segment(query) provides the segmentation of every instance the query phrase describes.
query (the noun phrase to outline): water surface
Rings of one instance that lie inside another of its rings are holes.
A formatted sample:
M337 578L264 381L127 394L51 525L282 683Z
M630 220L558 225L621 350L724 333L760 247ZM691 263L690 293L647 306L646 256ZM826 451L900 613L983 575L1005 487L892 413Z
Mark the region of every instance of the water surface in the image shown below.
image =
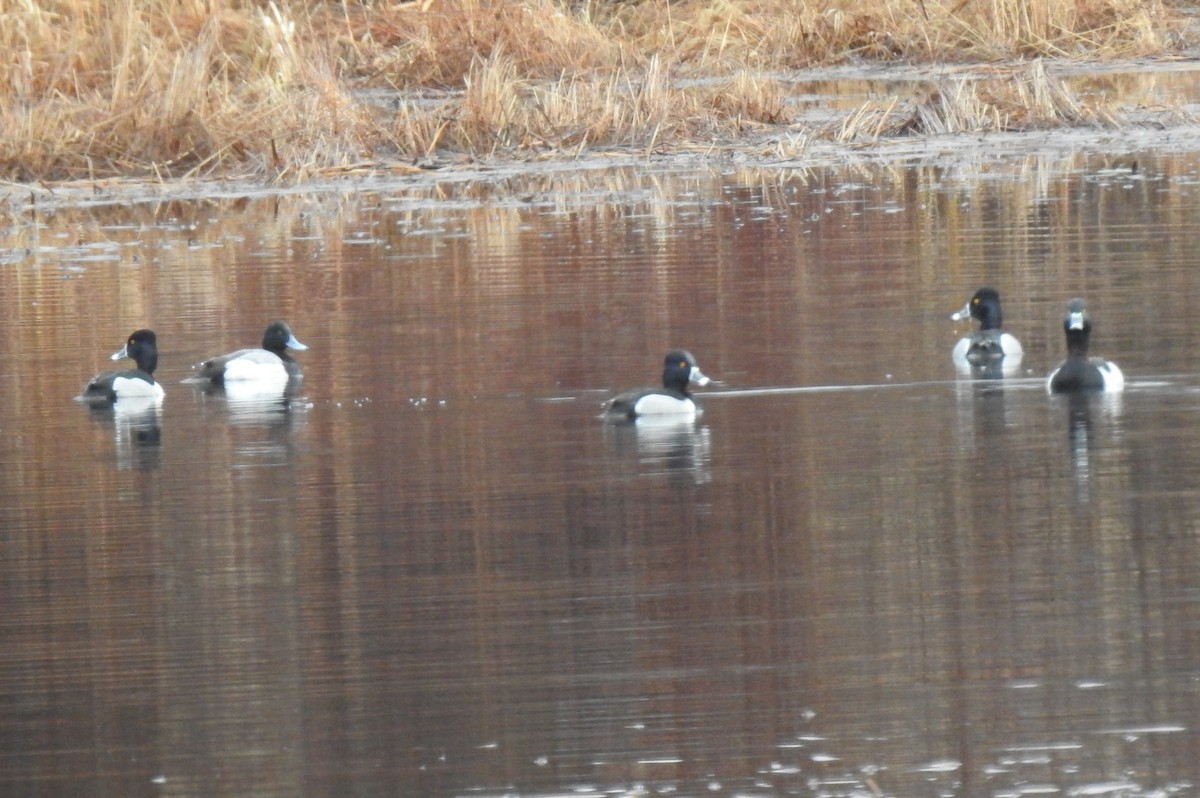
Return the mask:
M7 795L1038 795L1186 796L1198 789L1200 422L1196 242L1200 207L1196 157L1146 154L1115 164L1103 157L1029 158L954 167L628 169L443 183L364 185L316 194L32 209L11 213L0 230L0 553L0 791ZM307 345L303 388L286 403L256 402L180 384L201 358L256 342L270 320L284 317ZM656 380L663 352L686 345L723 385L706 393L697 422L621 427L598 419L605 396ZM70 399L134 328L158 331L167 397L160 411L91 412ZM1027 349L1020 373L1005 381L958 378L949 355L961 327L947 317L985 282L1003 291L1007 324ZM1041 380L1060 357L1065 300L1083 294L1095 318L1094 349L1123 366L1131 387L1116 401L1048 398Z

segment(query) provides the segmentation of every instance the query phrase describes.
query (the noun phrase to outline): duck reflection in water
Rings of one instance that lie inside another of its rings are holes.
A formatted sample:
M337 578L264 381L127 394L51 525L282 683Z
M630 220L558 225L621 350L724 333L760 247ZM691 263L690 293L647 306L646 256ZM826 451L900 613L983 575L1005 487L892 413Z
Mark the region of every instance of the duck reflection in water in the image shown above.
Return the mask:
M160 466L162 437L161 426L162 398L148 397L126 397L109 404L89 403L89 414L96 423L112 425L115 452L118 470L154 470Z
M248 425L277 425L285 422L301 386L302 378L292 377L283 381L233 381L222 383L204 383L202 390L205 396L224 399L231 424Z
M711 482L711 432L708 426L697 422L693 417L663 416L647 416L605 424L609 439L618 452L635 452L639 465L638 473L642 475L665 475L685 478L696 485Z
M296 396L302 380L294 377L282 382L246 380L230 381L220 384L204 382L198 387L197 394L203 401L216 400L213 404L214 409L223 409L236 461L244 465L283 465L291 462L293 450L293 433L307 419L308 402Z
M1100 428L1116 425L1121 411L1121 393L1086 393L1076 392L1056 397L1056 401L1065 405L1069 446L1077 501L1087 504L1090 500L1090 483L1094 472L1093 455L1096 449L1096 430L1095 419L1100 418Z
M1006 440L1003 433L1013 420L1006 402L1005 385L1003 381L980 377L972 380L958 380L955 384L956 407L958 428L961 432L957 437L963 447L973 450L980 446L986 452Z

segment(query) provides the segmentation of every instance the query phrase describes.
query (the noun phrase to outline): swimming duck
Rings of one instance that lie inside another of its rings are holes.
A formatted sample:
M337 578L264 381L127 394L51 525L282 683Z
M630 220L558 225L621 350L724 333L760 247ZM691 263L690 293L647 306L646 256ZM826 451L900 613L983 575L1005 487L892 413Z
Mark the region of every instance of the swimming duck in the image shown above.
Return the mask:
M250 348L239 350L207 360L195 367L199 371L194 379L218 384L231 381L254 380L283 382L293 378L298 379L302 377L302 371L298 363L287 353L288 349L303 351L309 348L294 337L286 322L276 320L265 329L261 348Z
M635 418L639 416L672 414L680 416L696 416L697 407L688 391L689 383L705 387L711 380L701 372L693 355L688 351L679 349L670 351L665 357L662 377L663 389L644 389L625 392L612 399L607 407L607 413L610 417L625 418Z
M1124 386L1123 374L1116 364L1101 358L1087 356L1091 323L1084 301L1078 297L1068 301L1066 317L1063 324L1067 346L1067 358L1052 371L1047 380L1047 390L1052 393L1099 392L1120 392Z
M957 342L952 352L952 359L960 370L968 370L973 366L977 367L991 365L1003 358L1005 372L1019 365L1024 350L1014 335L1002 329L1002 316L999 292L989 287L982 287L969 299L962 309L952 315L951 320L959 321L971 318L980 320L980 328L966 335Z
M111 403L124 398L138 398L161 399L164 395L164 390L152 377L157 365L158 356L155 333L147 329L140 329L131 334L122 348L110 356L113 361L129 358L135 361L137 368L104 372L93 377L84 387L80 399L93 404Z

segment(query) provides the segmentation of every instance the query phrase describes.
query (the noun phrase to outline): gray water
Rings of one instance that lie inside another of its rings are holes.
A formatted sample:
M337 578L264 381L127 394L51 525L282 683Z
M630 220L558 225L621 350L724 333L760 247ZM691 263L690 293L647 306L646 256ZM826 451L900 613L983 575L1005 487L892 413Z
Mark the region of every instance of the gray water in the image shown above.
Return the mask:
M1200 180L1196 157L1143 154L1133 164L1083 156L986 162L974 168L620 169L350 187L318 193L12 207L0 232L0 795L214 795L1165 796L1200 792L1200 255ZM285 318L305 344L303 389L286 404L249 404L180 383L200 359L255 342L271 319ZM664 351L686 345L721 384L698 398L705 412L693 423L620 427L597 418L606 396L656 380ZM157 330L166 398L158 415L92 412L71 399L134 328ZM983 283L1003 291L1007 326L1027 348L1020 374L1002 381L958 377L949 352L966 327L947 318ZM1130 385L1122 397L1074 402L1046 396L1042 379L1062 355L1062 309L1072 295L1086 296L1096 323L1092 349L1122 366Z

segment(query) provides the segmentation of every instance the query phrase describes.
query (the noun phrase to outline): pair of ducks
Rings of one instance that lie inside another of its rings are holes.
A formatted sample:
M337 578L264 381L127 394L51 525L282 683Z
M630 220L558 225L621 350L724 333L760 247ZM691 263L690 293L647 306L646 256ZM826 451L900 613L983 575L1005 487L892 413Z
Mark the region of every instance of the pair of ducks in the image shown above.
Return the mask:
M262 340L262 347L242 349L207 360L197 366L197 374L187 381L220 384L230 381L267 381L280 384L303 376L299 364L287 354L288 349L302 351L309 348L297 340L286 323L277 320L267 327ZM90 404L108 404L122 398L161 399L165 393L153 376L158 360L156 336L152 330L140 329L131 334L123 347L111 356L110 360L133 359L137 365L135 369L108 371L93 377L85 386L80 398Z
M1067 358L1055 368L1047 378L1047 390L1052 393L1117 392L1124 388L1124 377L1118 366L1110 361L1087 356L1092 323L1083 300L1077 298L1069 300L1063 325L1067 344ZM649 389L622 394L610 401L606 412L612 418L633 418L649 415L695 416L696 407L687 388L692 384L703 386L712 381L700 371L694 357L687 350L674 350L665 357L663 375L663 390ZM950 317L956 321L972 318L980 320L981 328L962 338L951 354L956 362L978 366L991 366L1006 357L1018 359L1024 352L1016 337L1003 330L999 292L989 287L979 289L961 310Z
M1047 390L1051 393L1117 392L1124 388L1124 375L1116 364L1098 357L1088 357L1089 338L1091 331L1091 318L1082 299L1074 298L1069 301L1063 325L1067 347L1067 358L1054 369L1047 378ZM980 321L980 329L965 336L955 346L952 355L956 363L983 366L994 365L1006 357L1019 357L1024 352L1016 337L1002 329L1002 318L999 292L989 287L982 287L970 298L961 310L951 316L952 320L976 319Z

